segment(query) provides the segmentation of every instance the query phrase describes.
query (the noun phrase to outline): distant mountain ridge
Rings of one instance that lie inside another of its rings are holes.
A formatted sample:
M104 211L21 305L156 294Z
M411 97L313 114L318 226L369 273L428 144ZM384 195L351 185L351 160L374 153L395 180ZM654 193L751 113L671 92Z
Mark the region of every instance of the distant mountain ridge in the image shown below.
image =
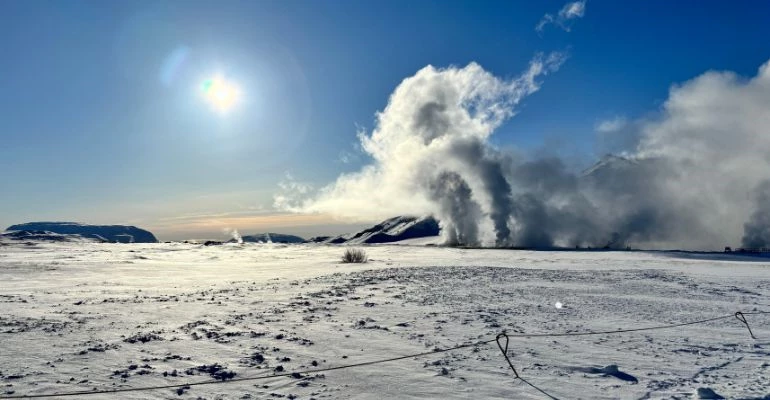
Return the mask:
M438 221L433 216L414 217L416 216L400 216L388 219L370 228L364 230L357 233L342 235L334 237L319 237L310 239L309 242L337 244L358 244L389 243L403 240L435 236L440 236L440 229Z
M26 230L16 230L0 233L0 240L5 239L17 241L34 241L57 242L94 242L101 243L105 240L93 238L86 238L77 234L61 234L48 231Z
M261 242L266 243L270 242L275 243L304 243L305 239L301 237L294 235L275 233L269 232L267 233L261 233L250 235L246 235L242 237L243 242L253 243L257 243Z
M9 226L6 231L50 232L62 235L79 235L84 238L108 242L131 243L158 243L157 238L149 231L132 226L116 225L91 225L72 222L32 222Z

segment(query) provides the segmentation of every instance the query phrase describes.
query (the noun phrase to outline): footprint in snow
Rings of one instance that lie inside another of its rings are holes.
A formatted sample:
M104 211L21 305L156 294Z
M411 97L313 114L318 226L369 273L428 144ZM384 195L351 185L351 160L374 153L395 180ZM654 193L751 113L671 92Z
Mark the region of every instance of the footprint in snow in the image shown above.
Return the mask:
M571 370L591 374L600 374L604 376L611 376L621 380L629 382L638 383L638 379L630 374L623 372L618 369L617 365L609 365L603 368L589 367L574 367L570 368Z

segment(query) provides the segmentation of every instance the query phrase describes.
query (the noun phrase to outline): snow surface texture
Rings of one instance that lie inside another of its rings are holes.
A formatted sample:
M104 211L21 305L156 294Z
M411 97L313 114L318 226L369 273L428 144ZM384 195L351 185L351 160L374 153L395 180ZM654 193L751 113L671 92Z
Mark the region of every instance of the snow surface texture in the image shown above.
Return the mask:
M340 264L343 248L323 245L235 244L208 247L189 244L16 243L0 243L0 396L148 386L245 377L339 366L417 353L494 338L497 333L547 333L610 330L685 322L743 311L770 310L770 264L766 260L735 256L686 253L600 252L538 252L385 245L366 247L369 264ZM705 324L664 330L596 336L511 339L510 356L520 375L560 399L765 398L770 394L770 316L751 314L748 318L757 340L750 339L745 327L733 318ZM263 380L83 397L89 399L203 398L378 399L382 398L503 399L542 399L543 395L515 379L497 347L493 344L365 367Z

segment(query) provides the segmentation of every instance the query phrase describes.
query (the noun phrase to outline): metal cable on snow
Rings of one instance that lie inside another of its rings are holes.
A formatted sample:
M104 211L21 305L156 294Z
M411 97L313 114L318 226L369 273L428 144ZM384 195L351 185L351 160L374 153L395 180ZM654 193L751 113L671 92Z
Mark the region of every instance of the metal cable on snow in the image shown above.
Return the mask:
M120 388L100 390L88 390L49 394L0 396L0 400L82 396L98 394L106 394L180 388L236 382L253 381L293 376L293 377L305 375L373 365L391 362L479 346L497 342L516 378L521 380L541 393L552 399L556 398L521 377L515 369L507 355L507 338L559 337L598 335L607 335L632 332L658 330L700 324L731 318L736 318L746 326L752 338L756 339L745 317L747 315L770 314L770 311L737 312L732 314L682 323L639 328L622 329L609 331L602 331L559 333L527 334L508 334L504 332L498 335L493 339L419 353L334 367L307 370L249 377L235 378L223 380L211 380L196 382L128 388ZM506 337L506 344L504 348L499 341L501 337Z

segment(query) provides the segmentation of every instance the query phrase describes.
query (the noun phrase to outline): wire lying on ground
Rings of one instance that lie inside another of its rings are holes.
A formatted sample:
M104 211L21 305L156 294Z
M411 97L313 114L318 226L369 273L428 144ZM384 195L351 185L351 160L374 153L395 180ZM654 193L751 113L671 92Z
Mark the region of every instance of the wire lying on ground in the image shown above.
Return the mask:
M547 392L535 385L530 382L519 375L514 366L508 355L509 336L504 332L497 335L495 340L504 357L514 374L515 378L520 380L549 398L553 400L560 400ZM503 346L501 339L505 338L505 343Z
M196 382L128 388L119 388L100 390L78 391L59 393L0 396L0 400L84 396L91 395L146 391L239 382L263 380L272 378L293 377L305 375L380 364L457 350L485 345L497 342L516 378L521 380L538 391L552 399L557 399L521 377L515 369L507 354L509 338L556 337L574 336L605 335L666 329L706 323L735 317L746 326L752 339L756 339L745 317L747 315L770 314L770 311L763 311L743 312L739 311L732 314L682 323L648 327L601 331L554 333L530 334L508 334L504 332L492 339L419 353L334 367L324 368L249 377L235 378L224 380L211 380ZM499 341L503 336L506 340L504 348Z

